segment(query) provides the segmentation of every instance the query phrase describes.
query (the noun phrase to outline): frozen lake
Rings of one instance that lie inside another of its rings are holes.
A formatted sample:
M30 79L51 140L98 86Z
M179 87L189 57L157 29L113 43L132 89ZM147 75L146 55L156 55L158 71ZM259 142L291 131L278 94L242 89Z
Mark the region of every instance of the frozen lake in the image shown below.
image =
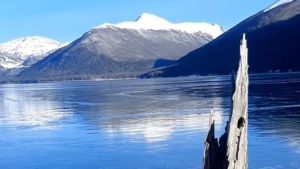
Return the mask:
M135 80L127 80L33 84L10 84L0 85L0 169L7 169L149 169L200 169L202 165L203 145L208 129L208 118L211 106L215 109L216 130L219 136L223 131L225 123L228 119L231 97L230 76L211 76L209 77L195 77ZM250 77L249 116L249 169L300 169L300 74L291 73L289 74L277 74L255 75Z

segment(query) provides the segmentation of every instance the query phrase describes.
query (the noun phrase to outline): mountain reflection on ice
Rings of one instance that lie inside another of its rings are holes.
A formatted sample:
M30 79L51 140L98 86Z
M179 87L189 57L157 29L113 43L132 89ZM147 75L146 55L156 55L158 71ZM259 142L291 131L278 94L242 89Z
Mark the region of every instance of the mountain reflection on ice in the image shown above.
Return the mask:
M50 125L54 122L56 122L69 115L64 112L60 112L62 109L58 102L47 97L47 95L40 95L35 91L19 90L15 90L14 87L19 85L8 85L12 88L6 88L5 92L1 92L0 97L1 100L0 105L1 109L0 110L1 114L0 123L9 125L30 127L31 126L41 126L46 127Z
M91 169L129 169L133 168L150 169L158 168L171 169L197 169L202 167L203 143L207 134L210 109L214 107L215 111L214 116L216 123L216 133L218 137L224 130L224 126L228 118L231 101L231 83L230 76L208 76L206 77L186 77L159 79L76 82L33 84L10 84L0 85L0 168L7 169L32 168L50 169L54 168ZM250 75L249 116L249 169L274 168L280 168L299 169L300 163L300 105L300 73L252 75Z
M201 79L206 82L206 85L200 85L191 80L182 81L169 83L165 83L157 86L156 81L144 81L142 85L137 85L129 81L126 83L115 82L98 86L97 82L84 83L77 85L76 83L60 84L40 84L38 88L33 88L34 84L16 85L6 85L7 88L0 93L1 101L0 105L2 114L0 120L2 124L6 124L18 126L52 126L61 122L62 119L67 119L75 115L81 116L85 121L109 134L123 134L134 140L136 135L141 136L148 142L154 142L167 140L172 133L179 130L194 131L207 131L208 127L208 117L211 107L214 106L216 110L214 116L217 125L222 124L223 110L224 101L220 96L223 90L220 84L219 77L207 78ZM198 89L193 87L198 85ZM181 85L185 82L185 86Z
M137 137L134 135L142 135L147 142L155 142L168 140L170 136L173 132L179 131L183 131L187 132L191 130L194 131L199 131L206 132L208 129L208 123L207 119L208 119L209 113L197 114L191 114L183 115L186 113L180 112L180 113L172 112L176 115L164 115L157 117L153 117L131 120L121 121L117 123L104 123L104 126L109 134L117 134L119 133L124 134L134 139ZM216 110L214 114L214 119L217 125L222 124L223 119L222 118L222 113ZM193 111L194 112L197 110Z

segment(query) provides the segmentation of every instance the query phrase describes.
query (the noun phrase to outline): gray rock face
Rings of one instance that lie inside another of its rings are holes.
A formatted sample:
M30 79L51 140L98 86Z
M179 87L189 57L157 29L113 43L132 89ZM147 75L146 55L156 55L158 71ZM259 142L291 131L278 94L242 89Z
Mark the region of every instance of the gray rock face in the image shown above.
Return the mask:
M173 62L164 62L156 63L157 61L166 60L166 61L179 59L180 57L212 40L212 36L200 32L194 33L189 33L173 30L143 30L123 29L115 27L102 28L94 29L86 33L80 38L69 45L58 50L19 74L18 79L23 81L48 80L81 79L108 78L115 78L134 77L142 74L152 69L154 65L167 66ZM169 63L164 65L163 63Z

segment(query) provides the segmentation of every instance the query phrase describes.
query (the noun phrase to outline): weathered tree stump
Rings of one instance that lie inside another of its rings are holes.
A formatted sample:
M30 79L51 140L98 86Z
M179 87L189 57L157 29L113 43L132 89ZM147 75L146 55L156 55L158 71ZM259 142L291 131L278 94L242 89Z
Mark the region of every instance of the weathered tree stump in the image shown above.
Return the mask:
M225 129L225 133L221 136L218 144L218 140L219 139L215 138L214 129L214 122L212 122L212 113L210 119L210 129L207 138L205 142L204 157L204 162L203 169L247 169L248 167L247 142L248 116L248 87L249 83L248 70L248 54L247 43L245 33L241 42L240 51L241 56L235 84L233 83L234 93L232 99L231 111L230 120L227 124Z

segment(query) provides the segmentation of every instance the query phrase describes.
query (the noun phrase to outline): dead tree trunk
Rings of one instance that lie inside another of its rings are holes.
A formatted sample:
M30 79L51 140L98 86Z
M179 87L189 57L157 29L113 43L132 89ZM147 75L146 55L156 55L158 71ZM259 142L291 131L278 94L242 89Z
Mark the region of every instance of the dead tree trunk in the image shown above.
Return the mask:
M205 142L204 154L203 163L208 165L204 165L203 169L216 169L220 168L219 163L215 163L215 161L219 161L219 148L218 139L215 138L215 135L214 122L212 119L213 114L213 110L212 108L209 120L209 125L210 127L207 138Z
M242 42L240 49L241 57L238 71L236 81L236 85L235 92L233 96L232 115L230 120L228 136L227 147L228 147L227 151L227 155L229 166L228 164L228 169L247 169L248 167L247 158L248 160L247 153L247 144L248 114L248 87L249 83L248 74L248 52L246 38L244 34Z
M248 87L249 83L248 72L248 53L246 37L244 34L243 37L240 48L240 52L241 56L237 76L234 87L235 88L234 93L232 99L232 103L230 119L229 123L227 123L224 134L220 137L219 144L218 143L217 138L215 138L214 129L214 121L212 124L210 121L210 128L205 144L205 149L204 162L203 169L248 169L247 141L248 119Z

